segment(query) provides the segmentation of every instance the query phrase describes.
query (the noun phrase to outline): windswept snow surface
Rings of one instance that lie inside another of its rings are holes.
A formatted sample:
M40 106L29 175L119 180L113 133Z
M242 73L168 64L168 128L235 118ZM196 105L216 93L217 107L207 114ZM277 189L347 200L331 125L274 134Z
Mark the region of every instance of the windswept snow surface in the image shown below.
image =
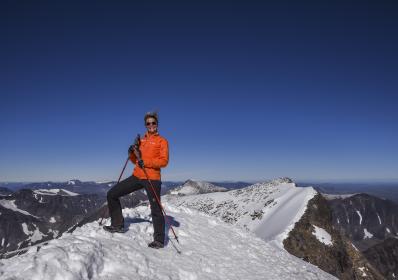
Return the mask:
M170 196L166 198L178 205L182 205L197 209L206 213L220 218L226 222L237 225L255 233L259 237L277 247L283 249L283 240L287 238L289 232L294 228L294 224L299 220L306 210L308 201L318 193L311 187L298 187L292 182L285 179L278 179L270 182L260 183L241 189L226 192L184 196Z
M61 238L52 240L38 251L35 245L25 254L0 261L0 273L1 279L63 280L84 279L184 279L247 279L337 279L318 268L268 244L259 238L250 233L194 210L184 207L176 207L166 203L166 210L174 219L175 229L181 244L177 245L181 250L183 254L177 254L170 241L164 249L155 250L147 247L147 243L152 240L153 227L150 221L150 209L146 206L142 206L132 209L124 209L125 222L129 229L125 234L116 233L112 234L104 231L96 222L87 224L70 234L64 234Z

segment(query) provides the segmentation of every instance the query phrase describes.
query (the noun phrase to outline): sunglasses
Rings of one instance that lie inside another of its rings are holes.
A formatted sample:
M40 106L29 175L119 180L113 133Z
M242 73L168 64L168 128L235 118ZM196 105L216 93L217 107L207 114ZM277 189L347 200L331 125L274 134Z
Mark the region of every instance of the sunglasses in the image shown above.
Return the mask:
M154 125L158 125L157 124L156 122L146 122L146 126Z

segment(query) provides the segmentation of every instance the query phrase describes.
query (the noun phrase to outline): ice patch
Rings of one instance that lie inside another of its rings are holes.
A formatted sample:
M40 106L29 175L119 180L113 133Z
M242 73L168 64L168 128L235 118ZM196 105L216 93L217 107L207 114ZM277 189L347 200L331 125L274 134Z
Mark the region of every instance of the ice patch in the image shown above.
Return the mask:
M56 219L53 217L51 217L49 221L51 223L56 223Z
M5 238L2 238L1 246L3 247L4 246Z
M388 228L386 228L387 233L391 233L390 229Z
M373 233L372 235L365 227L364 229L364 239L367 238L372 238L373 237Z
M318 240L328 246L329 246L333 245L332 238L330 234L324 229L320 227L313 225L314 229L314 230L312 233Z

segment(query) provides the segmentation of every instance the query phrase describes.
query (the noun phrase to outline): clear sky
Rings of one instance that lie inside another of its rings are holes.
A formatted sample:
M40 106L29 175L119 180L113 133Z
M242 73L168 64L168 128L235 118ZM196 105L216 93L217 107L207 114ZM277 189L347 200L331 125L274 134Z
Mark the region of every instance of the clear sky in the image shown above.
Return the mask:
M126 158L128 147L138 133L144 134L143 114L156 108L160 115L160 133L168 139L170 147L170 164L163 172L163 180L185 180L190 178L208 180L259 180L288 176L296 180L390 180L398 178L398 7L397 1L290 1L179 1L38 1L2 1L0 9L1 38L0 51L0 181L35 181L77 179L86 180L116 180ZM131 174L133 165L129 165L127 173Z

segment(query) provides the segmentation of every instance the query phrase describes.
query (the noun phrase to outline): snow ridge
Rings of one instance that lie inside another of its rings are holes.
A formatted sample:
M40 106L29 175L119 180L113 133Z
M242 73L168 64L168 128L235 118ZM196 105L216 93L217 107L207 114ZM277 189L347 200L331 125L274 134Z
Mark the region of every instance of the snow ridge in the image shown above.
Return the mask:
M311 187L297 187L289 178L282 178L273 181L255 184L241 189L224 192L185 196L168 196L166 199L176 205L190 207L219 218L228 223L237 225L249 231L253 232L259 237L266 241L270 242L278 248L283 248L283 240L287 237L289 232L293 229L294 225L301 217L304 213L306 209L308 201L315 196L317 192Z

